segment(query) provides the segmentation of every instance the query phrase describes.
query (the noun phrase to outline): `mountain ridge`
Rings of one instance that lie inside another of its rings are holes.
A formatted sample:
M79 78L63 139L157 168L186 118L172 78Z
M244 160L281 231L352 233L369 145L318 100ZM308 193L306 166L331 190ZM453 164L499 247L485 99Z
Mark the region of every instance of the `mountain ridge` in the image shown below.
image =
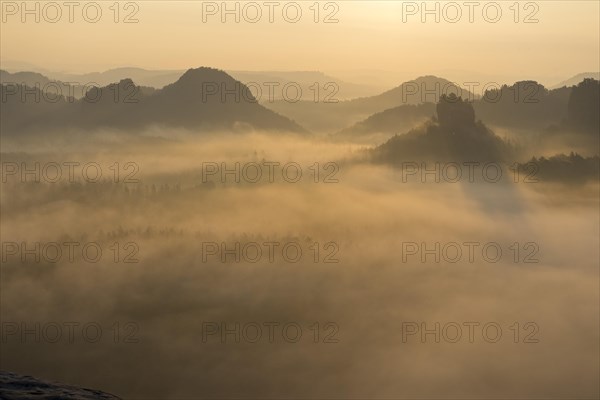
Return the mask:
M225 72L214 68L202 67L189 69L174 83L162 89L148 92L128 78L102 87L89 89L83 99L73 100L60 95L56 101L48 103L44 101L31 100L31 95L20 98L12 92L16 88L17 92L24 93L21 85L2 85L2 99L8 99L2 111L3 127L9 131L17 129L34 128L35 122L52 112L50 128L61 128L67 126L73 128L143 128L151 125L210 130L248 128L306 133L305 129L293 121L262 106L253 98L248 87L233 78Z

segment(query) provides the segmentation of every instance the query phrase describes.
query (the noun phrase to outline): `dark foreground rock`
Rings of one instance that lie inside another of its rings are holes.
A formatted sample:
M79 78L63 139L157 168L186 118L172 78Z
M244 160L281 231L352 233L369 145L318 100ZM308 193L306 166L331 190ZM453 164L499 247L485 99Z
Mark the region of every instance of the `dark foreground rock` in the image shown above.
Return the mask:
M46 382L29 376L25 376L3 371L0 371L0 399L7 400L69 400L120 400L120 398L110 394L101 391L76 387L53 382Z

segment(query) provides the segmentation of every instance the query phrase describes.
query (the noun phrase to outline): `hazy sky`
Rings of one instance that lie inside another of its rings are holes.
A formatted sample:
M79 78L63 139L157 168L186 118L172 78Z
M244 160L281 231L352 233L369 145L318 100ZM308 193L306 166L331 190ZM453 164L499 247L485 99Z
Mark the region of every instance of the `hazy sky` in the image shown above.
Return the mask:
M428 2L428 9L439 7L439 22L435 21L436 14L422 15L422 2L382 1L342 1L318 3L318 23L314 22L316 8L313 1L273 2L273 24L269 22L270 6L263 1L238 3L240 22L235 22L235 14L226 15L227 21L222 23L222 2L178 1L155 1L121 2L118 23L114 23L115 11L112 1L79 2L73 11L73 23L69 23L69 8L58 1L62 15L56 23L49 22L57 16L57 8L39 3L40 23L35 22L36 14L23 15L21 2L2 1L1 58L4 67L30 64L48 69L75 72L97 71L122 66L136 66L155 69L180 69L204 65L227 69L261 70L319 70L331 73L354 70L386 70L401 77L445 72L458 80L482 79L488 76L509 80L532 78L551 81L562 80L580 72L598 71L600 62L599 1L550 1L520 2L516 8L513 1L478 2L471 8L463 2ZM96 18L95 4L103 11L97 23L85 21L83 9L86 5L86 18L91 21ZM263 15L257 23L250 22L257 14L257 5ZM139 22L133 23L122 22L129 13ZM295 19L297 7L303 12L297 23L287 22ZM323 23L328 15L339 22ZM229 1L226 6L234 11L236 2ZM36 2L28 2L27 7L34 11ZM498 8L503 15L496 18ZM537 22L525 23L526 19Z

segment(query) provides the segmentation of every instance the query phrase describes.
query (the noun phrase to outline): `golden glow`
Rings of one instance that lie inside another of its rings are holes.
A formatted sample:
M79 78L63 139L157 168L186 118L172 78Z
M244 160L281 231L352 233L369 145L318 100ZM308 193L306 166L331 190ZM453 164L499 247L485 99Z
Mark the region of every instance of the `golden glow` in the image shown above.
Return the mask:
M511 80L535 77L540 80L557 81L581 72L599 70L599 1L540 1L519 4L519 23L515 23L514 2L501 2L502 16L497 24L484 20L483 7L490 2L481 2L473 11L473 23L469 22L469 9L460 1L462 16L457 23L448 22L457 14L446 2L439 3L440 23L435 23L435 14L425 15L427 23L422 23L420 10L414 15L409 15L412 5L422 6L420 2L382 1L343 1L319 4L319 23L314 22L314 2L298 2L303 13L298 23L287 23L282 16L283 2L273 10L274 22L268 23L268 7L259 2L263 16L256 24L244 20L244 8L249 18L254 18L255 10L240 2L240 23L235 23L233 14L222 24L220 11L203 19L203 9L210 10L208 2L170 2L148 1L134 2L139 8L134 16L139 23L122 23L125 16L135 11L133 7L125 9L125 3L120 3L119 23L114 23L113 2L100 2L103 13L99 23L88 23L82 17L81 7L74 9L74 23L68 23L68 9L63 7L62 19L56 23L45 22L41 3L39 24L34 22L35 15L27 15L27 23L21 23L22 9L12 16L11 5L22 3L2 1L3 20L0 39L3 67L16 62L27 63L48 69L79 72L125 66L135 66L153 69L182 69L203 65L226 69L267 70L319 70L327 72L364 69L392 71L399 77L413 78L415 73L441 74L450 70L450 78L462 80L482 79L482 74ZM322 23L327 15L333 15L339 23ZM538 23L523 23L528 14ZM55 11L48 9L47 13L51 19ZM428 2L429 9L435 8L434 2ZM486 12L493 18L494 8ZM231 10L236 2L227 2ZM34 2L29 2L27 7L34 8ZM295 15L292 8L287 15Z

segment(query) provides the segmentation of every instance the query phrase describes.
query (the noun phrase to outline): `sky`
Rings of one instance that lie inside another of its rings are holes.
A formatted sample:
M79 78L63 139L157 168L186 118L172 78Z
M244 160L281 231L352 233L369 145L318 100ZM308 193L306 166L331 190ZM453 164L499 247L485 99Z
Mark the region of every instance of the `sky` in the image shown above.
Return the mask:
M151 69L182 69L201 66L241 70L317 70L358 79L360 71L374 79L380 70L381 75L413 78L417 75L445 73L457 81L468 81L494 78L507 81L534 78L542 81L557 82L581 72L598 71L600 62L600 2L594 1L516 1L442 2L373 1L304 1L210 2L194 1L78 2L71 8L63 2L29 2L1 1L0 60L4 68L24 68L28 66L67 72L90 72L125 66L134 66Z

